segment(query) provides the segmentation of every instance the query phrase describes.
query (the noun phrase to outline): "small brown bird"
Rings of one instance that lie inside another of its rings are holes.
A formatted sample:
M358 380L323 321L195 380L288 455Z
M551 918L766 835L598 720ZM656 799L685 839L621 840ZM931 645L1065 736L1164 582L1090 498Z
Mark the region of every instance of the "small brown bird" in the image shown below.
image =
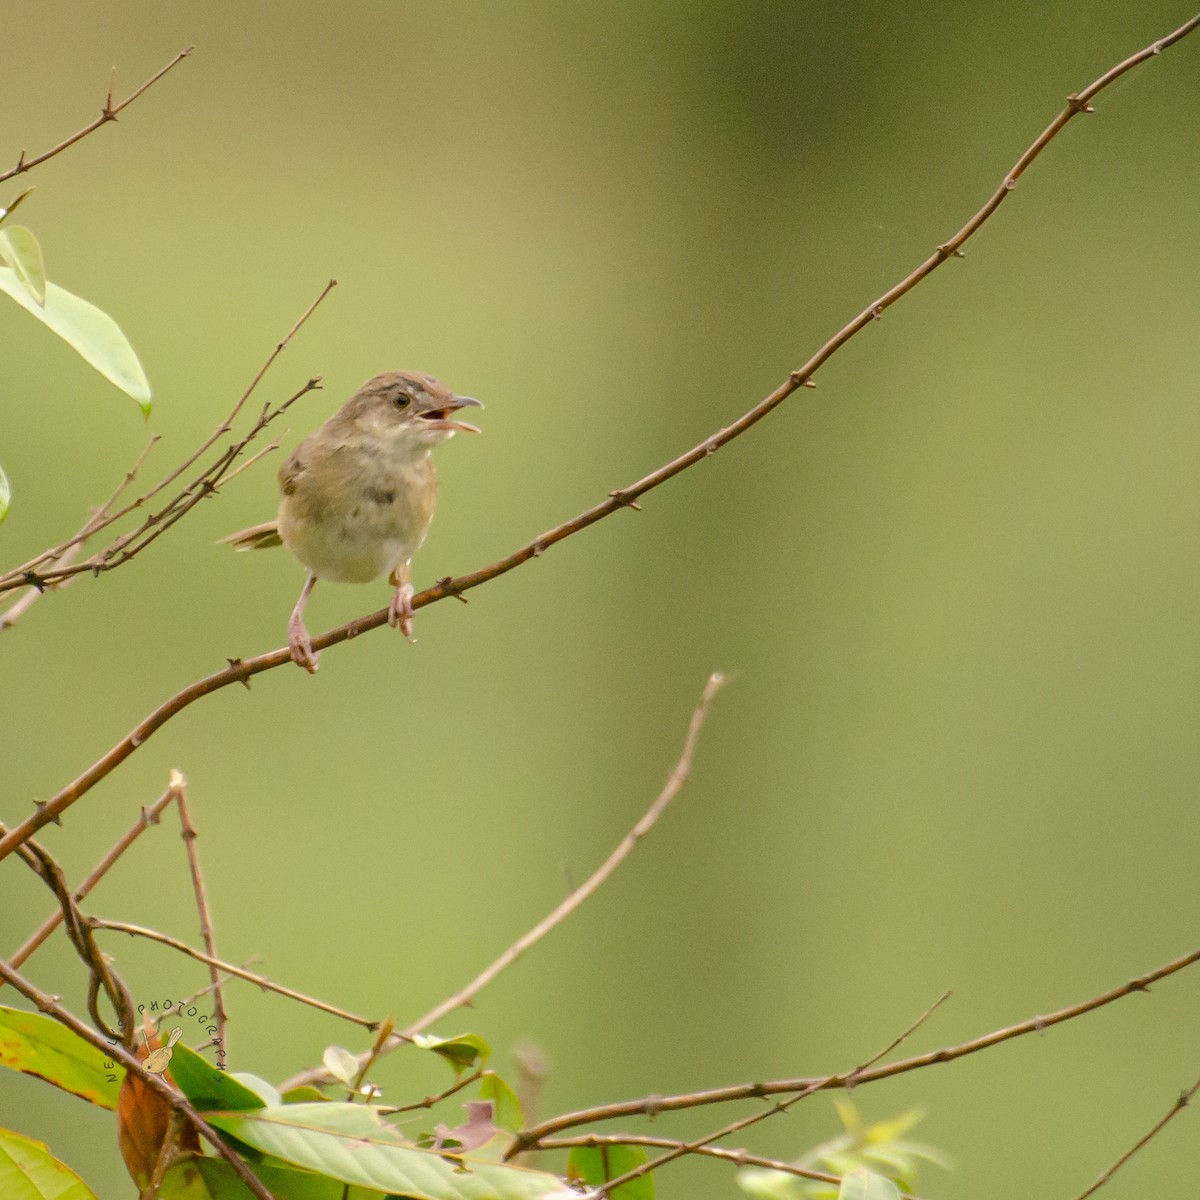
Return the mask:
M288 624L288 643L292 660L313 674L319 664L302 617L306 602L317 580L366 583L386 573L395 589L387 621L411 639L413 590L409 576L409 561L425 538L433 516L438 482L430 452L457 431L480 432L475 425L452 418L463 407L483 407L479 400L455 395L434 377L419 373L387 372L368 380L337 412L298 446L279 471L281 498L277 520L246 529L223 540L241 551L283 545L310 571Z

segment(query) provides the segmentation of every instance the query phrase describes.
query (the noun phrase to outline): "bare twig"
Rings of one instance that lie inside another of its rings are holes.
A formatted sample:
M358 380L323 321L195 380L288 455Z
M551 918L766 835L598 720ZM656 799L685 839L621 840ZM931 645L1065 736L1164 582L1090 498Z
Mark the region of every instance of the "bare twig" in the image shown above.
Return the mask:
M384 1049L390 1051L458 1008L468 1005L481 990L580 907L609 878L656 823L682 788L690 772L696 744L711 702L725 681L721 674L713 673L707 680L699 701L691 716L682 752L665 785L653 803L600 867L546 916L518 939L468 984L393 1037ZM294 1077L282 1086L281 1090L329 1079L328 1073L322 1068L313 1068Z
M227 1031L227 1014L221 982L221 969L218 965L214 928L196 842L198 834L192 822L187 797L187 783L182 773L172 770L169 789L177 803L181 826L181 836L185 845L204 946L210 959L209 970L214 1002L214 1013L217 1031L216 1035L223 1057L228 1054Z
M1162 1131L1165 1126L1187 1106L1200 1090L1200 1078L1192 1086L1181 1093L1173 1103L1171 1107L1158 1121L1087 1188L1078 1195L1077 1200L1086 1200L1103 1186L1138 1152Z
M408 1112L430 1109L482 1078L486 1072L482 1068L470 1074L458 1079L452 1084L440 1093L427 1096L421 1101L399 1106L377 1106L379 1113L390 1115Z
M76 902L83 900L125 852L150 826L158 823L158 817L162 810L173 799L171 791L166 791L149 807L143 809L137 821L114 845L72 894ZM43 923L8 960L13 967L20 967L63 921L63 913L61 907L46 919Z
M191 54L195 47L189 47L182 51L121 102L113 105L111 84L99 117L55 146L41 154L28 158L22 150L14 167L0 173L0 183L33 169L67 149L109 122L116 120L119 114L136 100L155 83Z
M47 559L45 553L38 558L37 563L49 563L55 567L66 567L75 560L86 541L107 522L112 508L121 495L134 480L154 447L160 439L160 435L153 434L139 457L126 473L108 500L91 514L81 529L66 543L58 549L58 554ZM0 633L11 628L16 622L49 587L30 585L25 593L12 603L0 616ZM49 586L59 588L67 586L70 582L69 578Z
M623 1185L648 1174L688 1154L699 1152L713 1143L769 1118L787 1111L800 1101L819 1090L829 1082L828 1076L825 1081L816 1081L786 1100L779 1101L767 1109L747 1115L690 1142L680 1142L656 1159L647 1161L606 1182L598 1190L607 1196ZM931 1005L906 1029L852 1072L848 1079L857 1081L868 1068L885 1057L925 1023L933 1013L950 995L948 991Z
M815 1181L838 1185L842 1182L840 1176L753 1154L743 1150L729 1150L711 1146L701 1146L689 1150L686 1143L676 1139L646 1135L603 1135L590 1134L564 1138L550 1138L540 1143L544 1150L570 1149L576 1147L594 1147L627 1145L679 1150L683 1152L712 1157L739 1167L756 1166ZM900 1192L902 1200L920 1200L909 1193Z
M180 940L154 930L128 923L93 917L88 919L91 928L119 932L157 942L234 977L250 982L262 990L276 993L373 1031L380 1022L359 1016L315 998L273 982L267 978L199 951Z
M993 1031L969 1041L864 1070L857 1068L839 1074L743 1084L677 1095L655 1096L598 1106L551 1118L519 1133L513 1153L540 1143L541 1139L578 1126L639 1115L649 1115L743 1099L762 1099L775 1095L855 1087L973 1054L1020 1036L1042 1032L1055 1025L1080 1017L1132 994L1149 991L1151 985L1199 961L1200 949L1196 949L1103 993L1045 1016L1035 1016L1016 1024Z
M240 1158L180 1093L161 1077L146 1071L135 1055L119 1043L113 1044L63 1007L55 998L41 991L4 960L0 958L0 976L34 1004L38 1010L52 1017L110 1058L114 1059L167 1101L173 1109L183 1114L201 1136L227 1161L253 1194L261 1200L275 1200L272 1195Z
M710 455L753 426L801 386L812 386L814 372L879 315L951 257L958 257L962 246L996 210L1031 163L1074 116L1089 109L1091 99L1120 76L1187 36L1200 25L1200 15L1118 64L1081 91L1072 95L1066 107L1015 163L991 198L961 229L914 270L842 328L770 394L734 422L629 487L612 492L608 498L487 567L459 577L444 579L412 599L414 610L473 589L541 555L550 546L577 533L622 508L631 507L639 497ZM136 728L70 784L0 840L0 858L61 813L109 773L169 719L200 698L234 683L247 683L254 675L292 662L286 647L251 659L233 659L229 667L188 686L154 710ZM314 651L323 649L385 625L389 610L383 609L312 639Z

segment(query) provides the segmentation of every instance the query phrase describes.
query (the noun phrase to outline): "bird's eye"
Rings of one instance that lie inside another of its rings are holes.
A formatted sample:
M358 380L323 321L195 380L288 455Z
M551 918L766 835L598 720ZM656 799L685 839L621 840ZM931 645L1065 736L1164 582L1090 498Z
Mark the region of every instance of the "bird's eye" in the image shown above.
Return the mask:
M398 410L406 410L411 404L411 397L405 393L401 392L394 397L394 404Z

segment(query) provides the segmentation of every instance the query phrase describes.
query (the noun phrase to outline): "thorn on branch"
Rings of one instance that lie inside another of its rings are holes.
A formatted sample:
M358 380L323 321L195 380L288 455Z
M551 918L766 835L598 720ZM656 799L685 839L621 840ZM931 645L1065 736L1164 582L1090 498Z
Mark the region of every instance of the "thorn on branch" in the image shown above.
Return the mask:
M226 660L230 668L237 673L237 681L241 683L247 690L251 690L250 674L246 671L239 671L243 666L244 660L239 657L233 657Z
M453 586L454 582L452 576L446 576L436 581L436 585L441 589L444 594L452 596L456 599L465 604L470 602L463 594Z
M617 501L618 505L630 508L636 511L641 511L641 506L625 492L620 490L615 490L608 493L610 497Z
M816 388L817 384L811 376L797 371L792 371L789 376L790 381L797 387Z
M957 248L951 247L949 243L945 243L937 246L936 250L940 257L944 261L951 257L964 258L965 254Z
M33 802L35 809L40 813L44 812L47 807L47 802L36 799ZM62 822L59 814L55 813L49 819L55 824L61 826Z
M1083 99L1076 93L1073 93L1067 97L1068 106L1073 113L1080 113L1089 114L1094 112L1094 108L1087 101Z

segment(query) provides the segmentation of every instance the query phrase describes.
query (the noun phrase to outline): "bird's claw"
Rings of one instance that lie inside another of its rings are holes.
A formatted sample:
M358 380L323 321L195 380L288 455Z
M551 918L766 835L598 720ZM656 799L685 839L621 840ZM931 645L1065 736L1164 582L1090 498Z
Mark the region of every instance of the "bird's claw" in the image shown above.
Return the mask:
M302 621L294 616L288 623L288 644L290 656L293 662L304 669L310 674L315 674L318 669L319 654L313 650L310 636Z
M411 642L415 640L412 636L412 621L414 613L412 605L412 599L414 595L414 587L409 583L403 583L397 587L389 606L388 615L388 624L394 628L398 628L407 640Z

